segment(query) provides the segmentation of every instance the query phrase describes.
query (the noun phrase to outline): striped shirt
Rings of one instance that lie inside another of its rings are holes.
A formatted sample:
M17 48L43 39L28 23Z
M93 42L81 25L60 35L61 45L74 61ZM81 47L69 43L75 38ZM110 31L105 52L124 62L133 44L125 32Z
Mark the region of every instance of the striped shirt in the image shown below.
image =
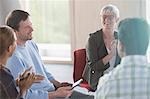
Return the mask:
M123 58L122 59L121 63L115 69L109 73L100 78L98 87L95 93L95 99L150 99L150 66L147 61L147 58L144 56L138 55L134 55L132 56L127 56Z

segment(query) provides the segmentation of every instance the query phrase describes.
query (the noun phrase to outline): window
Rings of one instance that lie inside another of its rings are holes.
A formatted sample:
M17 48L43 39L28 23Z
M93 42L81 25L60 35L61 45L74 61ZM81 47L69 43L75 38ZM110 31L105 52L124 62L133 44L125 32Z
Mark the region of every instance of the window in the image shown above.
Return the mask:
M150 11L149 13L150 5L150 0L146 0L146 17L149 23L150 23Z
M150 25L150 11L149 13L150 5L150 0L146 0L146 17ZM150 62L150 43L149 46L147 53L148 59L149 64Z
M33 36L34 40L38 43L38 48L39 46L40 53L44 59L53 60L66 60L71 61L71 57L70 32L70 23L69 4L69 0L23 0L25 1L20 0L22 6L30 13L33 24L34 29Z

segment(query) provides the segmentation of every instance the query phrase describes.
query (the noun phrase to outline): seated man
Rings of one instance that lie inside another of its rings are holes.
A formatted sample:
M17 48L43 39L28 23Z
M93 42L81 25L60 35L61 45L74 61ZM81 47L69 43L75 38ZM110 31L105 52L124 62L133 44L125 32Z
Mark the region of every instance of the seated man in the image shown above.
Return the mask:
M15 51L10 59L8 60L7 65L15 79L19 76L19 74L30 67L32 67L33 71L35 74L39 74L44 76L45 79L39 83L33 84L31 87L31 91L30 89L27 93L27 99L50 99L56 97L64 97L71 93L71 87L63 87L69 85L68 83L62 84L56 80L55 79L50 73L48 73L44 67L44 65L39 54L38 48L35 42L32 41L32 33L33 29L32 27L32 23L27 12L20 10L15 10L11 12L6 19L6 24L11 27L15 31L17 38L17 46Z
M99 84L95 94L95 99L149 99L150 97L150 66L148 63L146 55L147 50L149 43L150 28L148 24L145 20L138 18L129 18L122 21L121 21L118 27L118 45L117 47L120 57L122 57L121 63L111 72L109 74L105 75L99 80Z

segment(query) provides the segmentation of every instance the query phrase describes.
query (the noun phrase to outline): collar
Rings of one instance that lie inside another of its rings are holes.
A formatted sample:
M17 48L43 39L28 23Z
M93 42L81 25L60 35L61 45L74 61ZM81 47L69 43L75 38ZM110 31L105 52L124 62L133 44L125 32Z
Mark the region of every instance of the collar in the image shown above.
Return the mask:
M123 57L121 61L121 65L127 65L134 64L137 65L135 64L140 65L144 65L148 64L148 61L146 56L142 55L131 55Z

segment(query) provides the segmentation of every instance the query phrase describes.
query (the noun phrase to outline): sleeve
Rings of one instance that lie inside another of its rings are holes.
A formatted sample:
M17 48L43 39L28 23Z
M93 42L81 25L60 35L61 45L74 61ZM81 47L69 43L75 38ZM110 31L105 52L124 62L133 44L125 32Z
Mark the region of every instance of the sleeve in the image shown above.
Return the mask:
M107 90L109 86L108 84L107 86L107 82L108 82L110 78L109 77L111 76L110 72L109 74L105 74L104 76L99 79L99 81L97 89L94 95L95 99L105 99L107 95L108 90Z
M44 65L43 66L44 72L45 72L48 79L49 80L55 80L55 79L52 74L47 71Z
M30 89L26 91L28 92L27 93L25 99L49 99L48 96L48 92L43 90L34 90Z
M44 72L46 73L46 76L47 76L48 80L54 80L55 78L53 77L53 75L46 70L46 68L45 68L44 63L42 62L42 66L43 66ZM38 47L34 41L31 42L33 46L33 45L37 52L39 54L39 50ZM40 59L41 59L40 55L39 55ZM42 60L41 60L42 61Z
M11 98L9 97L16 99L17 97L18 95L19 97L19 94L17 90L16 84L12 76L12 75L7 72L7 73L2 74L2 78L3 77L0 82L0 97L4 99Z
M88 61L88 65L93 69L99 71L103 71L107 69L108 67L104 65L101 59L99 59L98 52L98 44L96 44L101 42L97 42L96 37L95 37L92 35L91 35L88 40L86 48L87 55ZM97 40L100 41L102 40Z
M6 93L4 89L5 88L1 82L0 80L0 97L2 98L6 97L5 98L7 97Z

